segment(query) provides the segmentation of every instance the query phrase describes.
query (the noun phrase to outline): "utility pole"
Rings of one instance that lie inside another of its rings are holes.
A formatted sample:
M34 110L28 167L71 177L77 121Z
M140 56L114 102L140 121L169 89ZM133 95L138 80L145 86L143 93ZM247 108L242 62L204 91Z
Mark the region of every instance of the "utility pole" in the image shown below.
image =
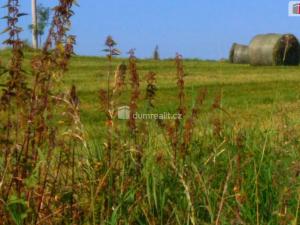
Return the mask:
M32 45L34 49L37 49L38 47L38 38L37 27L38 29L37 20L37 7L36 0L32 0Z

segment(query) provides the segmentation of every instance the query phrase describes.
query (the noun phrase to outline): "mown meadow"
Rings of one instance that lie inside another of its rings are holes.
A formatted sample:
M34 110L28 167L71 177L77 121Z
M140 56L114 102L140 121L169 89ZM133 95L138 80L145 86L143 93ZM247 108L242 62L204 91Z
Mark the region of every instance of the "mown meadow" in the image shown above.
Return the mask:
M24 49L18 35L21 31L17 27L15 18L19 18L18 1L9 1L9 38L6 43L11 47L0 51L1 68L0 139L0 224L119 224L159 224L224 225L245 224L300 225L300 158L299 67L253 67L246 65L234 65L226 62L185 59L179 54L168 60L137 59L138 52L129 51L128 58L118 58L117 46L111 37L99 43L106 51L107 57L87 57L73 55L74 37L67 34L72 13L73 0L60 0L54 11L54 18L45 47L41 50ZM180 113L183 119L167 120L141 120L133 118L135 113L165 113ZM129 105L130 115L129 120L118 120L117 115L118 106ZM100 48L99 55L104 55Z

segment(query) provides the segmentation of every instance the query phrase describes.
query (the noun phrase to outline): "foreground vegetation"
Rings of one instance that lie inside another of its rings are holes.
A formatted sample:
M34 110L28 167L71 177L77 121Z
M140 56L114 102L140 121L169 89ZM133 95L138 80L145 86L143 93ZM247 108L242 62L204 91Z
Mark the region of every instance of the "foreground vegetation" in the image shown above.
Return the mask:
M25 51L17 35L19 31L15 26L16 20L11 20L9 45L13 48L0 52L2 64L1 71L6 72L0 79L2 87L0 113L0 224L217 224L294 224L300 224L299 214L300 204L300 155L298 107L299 101L298 86L300 80L298 67L251 67L243 65L232 65L225 62L210 62L194 60L184 60L178 54L174 60L157 61L137 59L131 50L128 59L118 59L114 57L115 44L110 37L106 42L108 58L72 56L74 37L66 35L73 1L61 0L59 7L55 8L55 20L44 49L37 52ZM136 113L180 113L184 118L173 120L137 120L132 116ZM117 120L116 109L124 105L130 106L130 120ZM20 17L17 11L18 1L9 1L10 18ZM123 62L128 69L119 66Z

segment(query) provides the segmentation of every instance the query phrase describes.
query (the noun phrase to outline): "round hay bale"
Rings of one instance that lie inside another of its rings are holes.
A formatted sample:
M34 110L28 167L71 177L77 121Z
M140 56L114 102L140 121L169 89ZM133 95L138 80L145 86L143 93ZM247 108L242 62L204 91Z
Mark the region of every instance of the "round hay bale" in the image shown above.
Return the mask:
M298 39L294 35L290 34L267 34L263 35L258 35L253 38L249 46L250 65L254 65L298 65L300 60L299 43Z
M237 64L245 64L249 63L249 50L248 46L235 43L234 43L231 48L229 57L229 61L232 63Z

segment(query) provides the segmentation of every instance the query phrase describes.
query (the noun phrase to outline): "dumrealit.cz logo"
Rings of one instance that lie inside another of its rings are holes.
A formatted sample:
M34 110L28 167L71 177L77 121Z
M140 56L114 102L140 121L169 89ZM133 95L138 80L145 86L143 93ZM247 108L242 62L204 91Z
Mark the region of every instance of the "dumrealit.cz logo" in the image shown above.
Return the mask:
M289 4L289 16L300 16L300 1L290 1Z

